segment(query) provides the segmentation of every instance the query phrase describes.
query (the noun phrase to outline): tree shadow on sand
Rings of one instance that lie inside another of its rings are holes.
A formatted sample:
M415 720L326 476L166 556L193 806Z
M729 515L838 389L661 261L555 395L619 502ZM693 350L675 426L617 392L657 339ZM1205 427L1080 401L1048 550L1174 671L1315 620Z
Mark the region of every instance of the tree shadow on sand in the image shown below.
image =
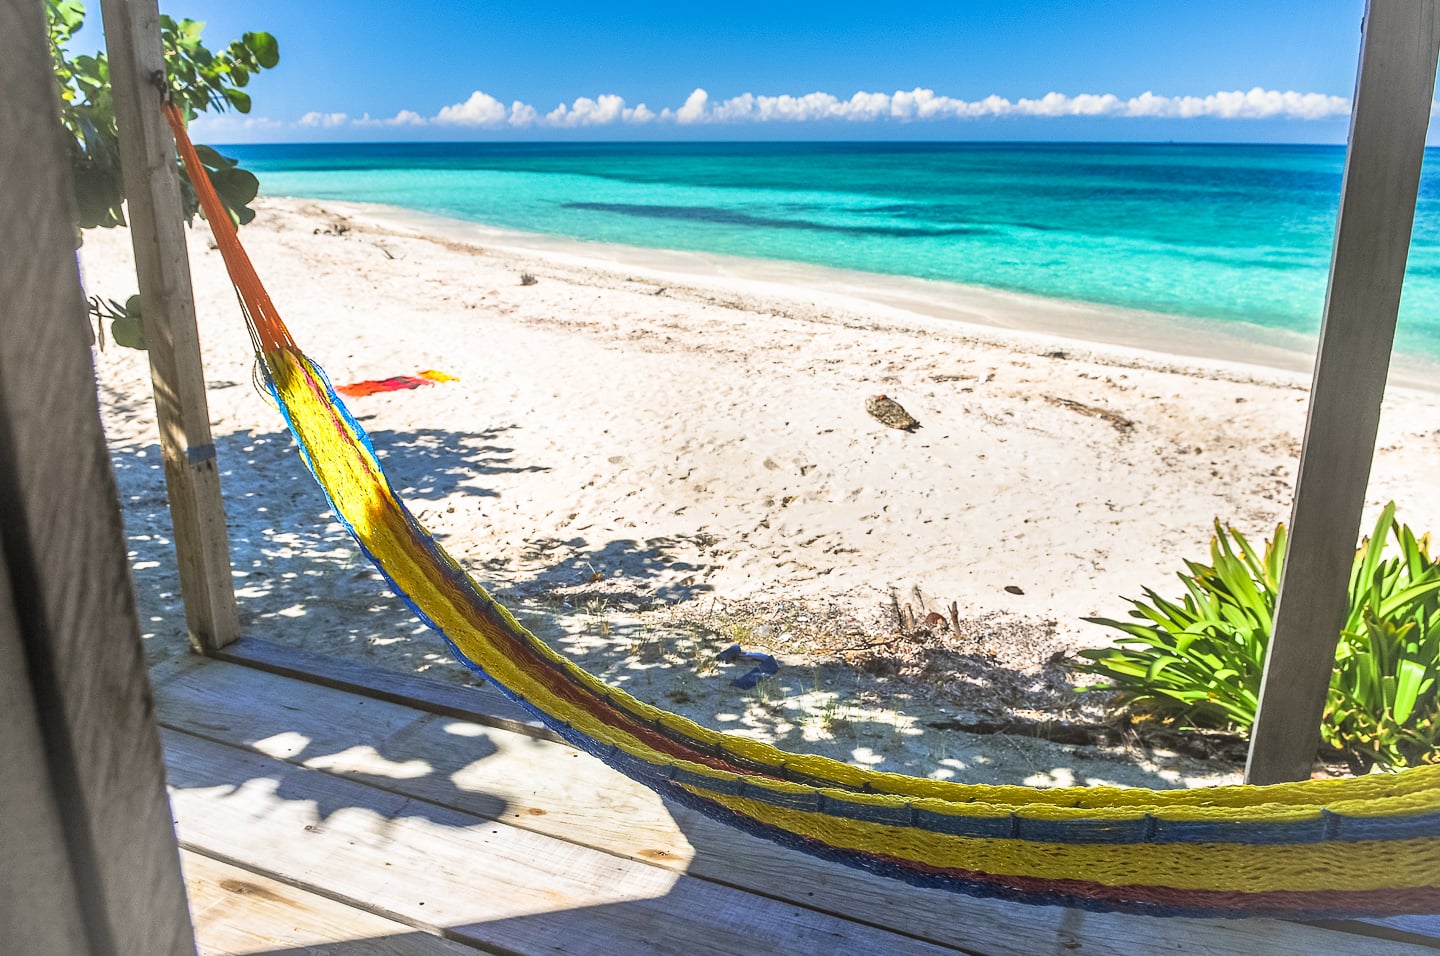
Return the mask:
M718 663L719 652L733 642L751 646L755 636L742 625L667 623L657 609L706 594L697 559L715 545L703 532L690 537L592 539L583 535L532 538L514 555L498 555L468 569L534 633L610 684L708 726L770 740L783 749L826 754L888 770L999 782L1024 778L1053 783L1075 782L1068 772L1057 774L1055 762L1069 759L1019 732L980 737L954 731L955 699L937 700L927 687L829 655L808 659L798 654L778 673L744 689L731 683L750 668ZM334 515L287 433L240 431L216 438L228 523L242 633L307 651L464 686L478 680L418 618L363 555ZM371 433L395 490L421 520L447 503L495 497L488 476L545 470L543 465L517 462L503 428L475 432L423 429ZM176 655L186 643L158 446L119 447L113 454L126 520L146 651L152 663ZM1031 685L1037 676L978 659L955 671L975 693Z
M490 821L575 842L598 840L597 823L648 819L665 841L600 846L601 860L653 865L656 854L685 853L691 875L652 898L453 923L444 932L497 944L521 938L624 939L626 928L722 902L737 912L764 909L769 920L793 919L799 908L861 908L849 931L862 934L884 925L886 909L924 899L935 910L965 908L955 898L818 862L722 826L695 811L607 778L602 767L550 742L312 685L295 684L248 668L206 663L157 684L158 716L168 728L168 776L181 819L208 800L236 815L263 807L281 845L294 845L294 859L251 859L241 842L206 849L266 873L305 867L314 856L345 853L346 866L330 869L340 898L358 898L365 881L361 860L390 860L394 845L436 852L461 842L477 885L511 878L486 861L491 839L508 841L516 858L550 860L533 836L513 837ZM927 702L919 689L831 660L808 666L790 665L748 689L735 686L749 664L720 662L716 655L740 633L649 624L645 607L702 592L687 556L705 541L570 538L537 541L518 574L500 584L519 600L520 617L545 639L578 655L604 679L710 726L760 736L798 753L821 749L874 767L981 783L1040 776L1056 783L1092 782L1079 752L1047 750L1018 739L936 734L919 714ZM232 551L245 634L461 685L476 682L370 568L333 515L284 432L238 432L216 439L223 477L243 467L252 477L227 494ZM114 456L151 658L172 655L184 642L158 447L118 448ZM453 495L493 497L485 476L534 469L516 462L502 432L375 432L394 486L418 514ZM1174 785L1159 773L1136 771L1130 779L1155 786ZM743 870L761 895L741 895L732 875ZM1023 680L1023 675L992 671L973 680ZM962 941L943 926L933 932L946 944ZM750 931L746 920L735 921L737 939Z
M241 431L215 437L242 632L325 652L347 654L402 672L451 672L462 682L469 679L360 551L336 517L297 452L290 433ZM549 599L552 592L588 582L601 570L618 598L647 605L674 602L704 592L692 578L698 567L684 556L702 545L679 538L591 540L581 535L555 539L539 533L513 554L463 562L473 576L537 628L566 608L566 598ZM152 662L185 645L184 622L160 449L156 443L112 448L144 637ZM411 431L374 430L370 435L396 493L424 525L444 503L497 497L487 476L548 470L542 465L517 462L501 428L475 432L422 429Z

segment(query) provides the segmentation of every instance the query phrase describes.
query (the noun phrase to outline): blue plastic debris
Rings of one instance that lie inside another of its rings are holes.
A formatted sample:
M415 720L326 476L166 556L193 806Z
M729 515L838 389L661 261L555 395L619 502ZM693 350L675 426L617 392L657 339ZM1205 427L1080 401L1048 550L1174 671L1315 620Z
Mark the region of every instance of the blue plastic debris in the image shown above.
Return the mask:
M732 663L742 660L755 661L755 666L747 673L731 681L731 685L743 690L751 689L762 679L778 672L779 664L772 655L756 651L744 651L739 644L734 644L721 651L717 658L723 663Z

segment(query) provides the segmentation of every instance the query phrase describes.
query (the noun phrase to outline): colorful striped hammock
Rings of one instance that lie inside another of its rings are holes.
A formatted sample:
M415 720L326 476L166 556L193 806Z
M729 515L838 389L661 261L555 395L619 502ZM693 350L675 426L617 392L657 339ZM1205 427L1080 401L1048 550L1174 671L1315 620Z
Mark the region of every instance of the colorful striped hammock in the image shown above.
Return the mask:
M1347 779L1171 791L1104 787L1043 789L944 782L864 769L816 756L789 754L764 743L720 733L642 702L584 672L528 632L442 549L396 496L363 429L339 400L323 372L297 348L261 284L190 144L179 111L167 105L167 117L242 304L271 389L313 475L360 546L425 623L437 630L459 659L527 708L568 741L659 792L735 826L800 850L916 884L1011 900L1156 915L1325 917L1440 912L1440 766Z

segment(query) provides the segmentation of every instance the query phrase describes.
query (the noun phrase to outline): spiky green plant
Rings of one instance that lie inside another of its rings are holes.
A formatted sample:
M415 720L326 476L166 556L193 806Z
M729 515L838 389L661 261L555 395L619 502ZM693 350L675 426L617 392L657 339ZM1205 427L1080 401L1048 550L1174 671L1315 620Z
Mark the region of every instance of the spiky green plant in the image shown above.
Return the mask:
M1209 565L1187 560L1179 576L1186 594L1169 601L1150 588L1131 601L1130 622L1097 617L1085 620L1123 631L1113 647L1081 651L1080 671L1109 678L1110 684L1080 687L1116 691L1120 703L1183 726L1232 728L1247 732L1253 723L1287 542L1283 523L1260 553L1239 532L1216 522ZM1428 535L1419 538L1395 520L1393 501L1383 510L1372 533L1357 552L1349 586L1349 611L1341 633L1321 730L1322 743L1361 771L1375 765L1397 767L1439 761L1440 713L1440 566L1430 557ZM1387 529L1394 541L1394 553L1387 553Z

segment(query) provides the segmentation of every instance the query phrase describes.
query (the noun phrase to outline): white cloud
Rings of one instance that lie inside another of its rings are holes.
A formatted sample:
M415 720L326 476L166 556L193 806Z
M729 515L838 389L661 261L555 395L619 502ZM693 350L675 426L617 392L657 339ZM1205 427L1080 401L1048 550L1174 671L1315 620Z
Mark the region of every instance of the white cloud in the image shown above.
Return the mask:
M657 118L657 114L652 111L642 102L635 107L625 109L622 116L624 122L632 124L642 124L652 122Z
M856 92L846 105L846 119L870 121L885 118L891 111L892 97L887 94Z
M1351 107L1347 98L1324 94L1262 89L1222 91L1203 96L1163 96L1150 91L1126 99L1113 94L1049 92L1037 98L1010 99L994 94L975 101L945 96L925 87L891 93L858 91L845 100L823 90L802 94L761 95L748 92L714 101L704 88L695 88L679 106L655 110L643 103L630 107L618 93L579 97L542 115L530 104L515 99L508 108L492 95L477 89L464 101L442 107L430 118L407 108L388 118L352 117L343 112L308 112L292 125L259 117L238 118L222 117L207 120L207 129L279 130L287 128L336 129L344 127L417 127L429 124L490 128L589 128L628 124L722 125L831 122L902 124L1024 117L1040 119L1061 117L1242 120L1261 119L1306 121L1347 116Z
M972 117L1003 116L1010 114L1013 110L1012 104L1008 100L997 95L993 94L983 100L973 103L967 103L963 101L953 101L960 111L957 115Z
M778 121L801 122L837 118L843 118L844 110L833 95L820 92L814 92L797 97L789 95L756 97L757 114L755 118L763 122Z
M1219 92L1205 97L1165 97L1150 92L1125 100L1114 94L1063 94L1055 91L1038 98L1006 99L995 94L974 102L945 96L925 88L888 93L861 91L844 100L825 92L775 96L744 93L716 103L703 88L694 90L679 109L663 109L655 118L684 125L824 121L873 122L889 121L908 122L1010 117L1117 117L1311 120L1348 115L1349 100L1335 96L1256 89L1248 91Z
M352 121L354 125L364 127L409 127L425 125L428 121L418 113L409 109L399 111L395 116L388 118L374 118L367 113Z
M313 111L305 114L298 120L298 125L305 127L333 128L345 125L349 120L348 114L341 112L324 113Z
M625 111L625 102L622 97L612 94L604 94L595 99L587 97L579 97L568 107L562 103L545 116L546 124L561 127L596 126L609 124L623 118Z
M493 97L476 89L465 102L444 106L433 119L437 123L451 125L474 126L497 126L505 122L507 114L506 107Z
M706 112L708 101L708 92L702 88L696 88L687 98L682 106L673 114L677 122L681 124L690 124L705 121Z
M1149 91L1124 101L1112 94L1083 94L1072 96L1052 92L1037 100L1019 99L1008 111L1001 107L998 116L1006 112L1030 116L1105 116L1190 119L1199 118L1230 119L1281 119L1310 120L1347 116L1350 110L1350 101L1343 97L1314 93L1283 92L1256 87L1248 91L1223 91L1203 97L1189 96L1172 97L1160 96Z
M1219 92L1206 97L1163 97L1147 92L1126 102L1126 116L1155 116L1189 118L1202 116L1228 119L1245 118L1289 118L1309 120L1349 115L1350 100L1340 97L1315 93L1282 92L1255 87L1248 91Z
M240 132L276 132L293 128L293 124L267 117L250 115L244 116L232 113L222 114L201 113L190 125L190 131L194 138L223 136Z
M1023 115L1042 116L1093 116L1114 115L1122 102L1112 94L1097 95L1093 94L1081 94L1073 97L1051 91L1039 100L1020 99L1016 105L1017 111Z

